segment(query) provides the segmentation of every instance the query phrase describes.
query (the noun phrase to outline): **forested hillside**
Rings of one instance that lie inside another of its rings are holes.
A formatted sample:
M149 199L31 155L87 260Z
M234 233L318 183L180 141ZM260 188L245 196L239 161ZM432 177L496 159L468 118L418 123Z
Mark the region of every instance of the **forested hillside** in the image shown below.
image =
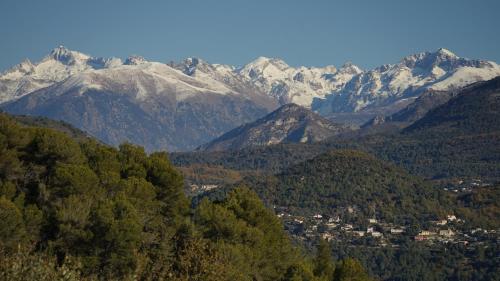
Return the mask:
M455 133L481 133L483 134L500 131L500 124L498 121L500 101L500 77L498 77L486 82L480 82L471 85L463 89L459 95L446 103L432 110L422 118L405 130L408 132L420 131L426 129L429 131L449 131Z
M333 215L349 216L348 208L353 209L351 217L358 217L358 221L365 221L369 218L377 217L386 221L402 223L408 223L433 219L444 216L447 203L444 194L418 177L412 176L402 169L388 163L381 161L370 155L360 151L350 150L333 150L288 168L263 182L251 177L246 178L256 189L261 196L273 204L286 207L293 213L307 214L312 215L316 213Z
M170 163L165 152L146 154L143 148L125 143L117 149L105 146L91 139L81 139L77 142L64 133L44 128L23 126L7 115L0 115L0 280L247 280L370 280L368 276L357 261L348 259L335 263L326 245L320 244L316 256L306 254L299 248L292 245L279 219L263 205L255 193L245 188L234 189L224 200L216 202L203 201L195 208L190 208L188 199L183 192L183 179Z

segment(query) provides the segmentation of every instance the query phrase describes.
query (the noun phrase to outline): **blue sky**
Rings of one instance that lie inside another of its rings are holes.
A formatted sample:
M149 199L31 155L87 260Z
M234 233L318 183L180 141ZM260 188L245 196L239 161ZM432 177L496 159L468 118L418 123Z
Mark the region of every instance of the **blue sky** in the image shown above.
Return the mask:
M496 0L400 0L332 1L258 0L246 1L232 0L134 1L88 0L84 1L58 0L0 0L0 70L4 70L26 58L36 61L60 44L95 56L115 56L124 58L132 54L141 55L151 60L166 62L192 56L202 58L210 62L241 65L259 56L278 57L293 65L321 66L331 64L339 66L348 60L364 68L371 68L386 63L397 62L401 57L417 52L445 47L463 57L486 59L500 62L500 1Z

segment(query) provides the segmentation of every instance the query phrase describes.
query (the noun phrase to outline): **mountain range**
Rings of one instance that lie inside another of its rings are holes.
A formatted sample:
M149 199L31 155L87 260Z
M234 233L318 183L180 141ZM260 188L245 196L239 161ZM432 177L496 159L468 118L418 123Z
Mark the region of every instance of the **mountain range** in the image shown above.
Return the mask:
M494 62L462 58L445 49L440 49L435 52L425 52L405 57L398 64L389 64L378 67L355 76L339 91L327 96L325 100L319 100L312 107L323 114L339 112L356 112L365 109L373 108L413 99L427 89L444 91L458 89L474 82L492 79L500 74L500 66Z
M500 67L494 62L461 58L445 49L417 54L403 58L399 63L385 65L365 71L349 62L339 68L333 66L319 67L291 67L281 59L261 57L241 67L209 63L197 58L189 58L179 62L162 63L148 61L138 56L132 56L123 61L118 58L97 58L59 46L37 64L27 60L2 73L0 77L0 109L16 114L39 115L70 123L107 143L115 145L127 141L143 145L150 151L165 149L172 151L191 150L212 140L237 127L254 121L285 104L294 103L310 109L335 122L362 123L378 114L389 115L409 105L427 91L446 91L457 89L473 82L487 80L500 75ZM352 119L354 115L363 117L355 121L336 119L339 114L346 114Z

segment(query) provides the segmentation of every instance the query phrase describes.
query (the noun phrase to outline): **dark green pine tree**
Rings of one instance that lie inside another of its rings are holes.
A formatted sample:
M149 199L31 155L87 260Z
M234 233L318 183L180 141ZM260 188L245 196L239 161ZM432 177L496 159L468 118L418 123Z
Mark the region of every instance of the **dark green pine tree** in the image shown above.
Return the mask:
M321 239L317 247L317 251L316 256L314 260L314 274L319 277L323 278L326 280L333 280L334 270L335 270L333 260L331 255L332 251L330 246L328 242L322 239Z

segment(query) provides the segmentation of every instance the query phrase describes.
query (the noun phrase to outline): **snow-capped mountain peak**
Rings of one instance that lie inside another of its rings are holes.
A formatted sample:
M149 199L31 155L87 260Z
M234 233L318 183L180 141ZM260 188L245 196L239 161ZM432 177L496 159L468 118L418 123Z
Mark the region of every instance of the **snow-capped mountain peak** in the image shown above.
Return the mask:
M90 56L76 51L72 51L61 45L52 50L48 56L47 55L46 59L53 59L62 63L66 65L69 65L77 63L84 63L91 58Z
M446 49L442 48L432 52L423 52L408 56L395 64L386 64L371 70L357 74L343 87L339 91L334 91L323 100L316 100L313 108L323 114L358 111L366 109L389 105L408 98L417 96L426 89L441 90L447 90L459 88L474 82L492 79L500 74L500 68L495 62L483 61L463 58Z
M44 88L61 81L75 74L91 70L113 67L118 65L122 65L121 60L116 58L107 59L103 58L95 58L80 52L70 50L63 46L59 46L54 49L40 61L36 63L31 63L28 59L1 74L0 75L0 103L16 99L22 96L42 88Z
M191 57L184 59L180 65L179 66L181 71L190 76L194 76L196 71L198 68L205 69L210 66L206 62L199 58L194 57Z
M252 78L255 78L261 75L268 77L281 77L283 73L286 69L290 68L288 64L286 64L283 60L275 58L270 58L262 56L249 63L242 67L238 72L243 75L248 76Z
M144 57L136 55L131 55L125 60L124 64L127 65L139 65L148 62Z
M291 102L310 108L313 98L322 98L327 94L337 89L346 83L353 75L358 74L360 70L353 66L350 68L345 68L343 72L339 72L336 67L332 66L318 67L292 67L280 59L263 57L260 57L255 60L238 69L237 73L245 78L264 92L273 97L283 104Z
M221 83L225 83L227 87L236 89L241 87L239 87L241 83L238 78L234 72L234 67L229 65L219 64L211 64L199 58L193 57L189 57L178 63L173 62L168 64L170 66L176 69L189 76L197 78L203 80L215 80Z
M458 58L458 56L449 50L444 48L439 48L441 49L438 49L436 53L441 55L442 56L450 58Z
M351 74L354 75L362 73L364 71L360 67L356 65L351 62L347 62L343 64L338 70L339 73Z

